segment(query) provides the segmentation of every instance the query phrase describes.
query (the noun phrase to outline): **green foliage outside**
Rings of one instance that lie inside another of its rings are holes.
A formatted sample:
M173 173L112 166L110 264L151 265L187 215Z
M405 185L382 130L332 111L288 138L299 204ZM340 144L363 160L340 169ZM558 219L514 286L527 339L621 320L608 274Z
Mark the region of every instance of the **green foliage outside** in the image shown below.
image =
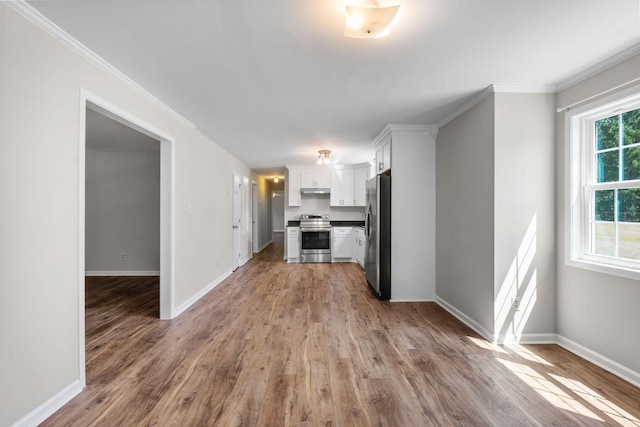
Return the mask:
M640 109L596 121L597 177L597 182L609 182L624 181L640 179L640 145L635 145L640 143ZM614 202L618 202L618 221L625 222L640 222L640 189L630 189L626 190L610 190L596 191L595 199L596 221L614 221Z

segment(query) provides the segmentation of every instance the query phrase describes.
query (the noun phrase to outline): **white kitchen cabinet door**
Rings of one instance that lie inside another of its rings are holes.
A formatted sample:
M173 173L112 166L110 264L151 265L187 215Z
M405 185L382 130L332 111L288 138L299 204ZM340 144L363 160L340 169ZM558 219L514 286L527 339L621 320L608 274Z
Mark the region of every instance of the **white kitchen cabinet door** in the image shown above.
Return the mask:
M330 206L340 206L340 201L342 198L342 169L331 168L331 173L330 198Z
M330 204L332 207L343 206L354 206L354 169L350 168L343 168L338 169L334 168L331 172L331 187Z
M351 227L333 227L332 232L333 237L332 241L333 245L332 250L332 257L341 261L350 261L353 257L353 244L352 240Z
M301 181L301 188L330 188L331 183L330 168L305 168L301 169L301 173L300 177Z
M388 135L377 145L376 150L376 166L377 174L383 173L391 169L391 137L392 136Z
M316 174L316 181L318 185L318 188L330 188L331 177L330 174L330 170L331 169L328 168L324 169L317 169Z
M363 168L356 168L354 171L354 192L353 196L354 200L354 206L366 206L366 183L369 178L369 170L368 166Z
M288 178L286 182L288 186L288 205L292 207L295 206L301 206L301 194L300 190L301 186L301 170L298 168L288 168Z
M299 227L287 227L287 258L289 262L294 262L299 260L300 252L299 231Z
M356 228L354 232L354 243L355 241L354 250L354 257L363 269L364 268L365 246L365 235L364 230L360 228Z

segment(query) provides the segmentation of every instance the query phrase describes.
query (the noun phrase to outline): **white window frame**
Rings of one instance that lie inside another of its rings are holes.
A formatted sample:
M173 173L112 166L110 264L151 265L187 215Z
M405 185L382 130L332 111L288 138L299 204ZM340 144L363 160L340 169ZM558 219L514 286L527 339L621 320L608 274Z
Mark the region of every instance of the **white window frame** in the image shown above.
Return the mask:
M565 113L565 214L566 246L565 261L567 265L617 276L640 280L640 261L630 260L610 256L590 254L591 234L590 224L594 213L591 191L595 188L602 190L640 187L640 180L594 184L595 165L594 122L626 111L640 108L640 85L603 98Z

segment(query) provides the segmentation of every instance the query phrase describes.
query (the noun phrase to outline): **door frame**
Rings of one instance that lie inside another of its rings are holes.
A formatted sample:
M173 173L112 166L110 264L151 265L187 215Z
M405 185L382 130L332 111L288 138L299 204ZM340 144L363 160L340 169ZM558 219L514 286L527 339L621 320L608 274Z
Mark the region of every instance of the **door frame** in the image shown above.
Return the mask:
M171 319L175 317L174 303L175 291L175 138L104 99L81 87L80 93L79 130L79 155L78 162L79 168L78 249L78 285L79 357L79 375L82 386L86 386L85 357L85 219L86 135L86 109L88 108L159 141L160 145L160 319Z
M232 201L231 214L232 230L232 272L238 269L241 264L242 228L241 230L242 220L242 175L234 171L232 173L232 189L231 193Z

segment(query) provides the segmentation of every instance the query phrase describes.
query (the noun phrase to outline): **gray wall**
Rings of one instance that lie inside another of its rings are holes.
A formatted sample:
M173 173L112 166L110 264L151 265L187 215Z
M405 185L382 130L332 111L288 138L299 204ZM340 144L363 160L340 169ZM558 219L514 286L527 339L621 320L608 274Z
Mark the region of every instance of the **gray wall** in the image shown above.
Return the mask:
M0 281L0 425L10 425L43 406L54 397L63 402L81 387L82 374L81 361L83 327L82 280L84 253L80 253L82 232L79 211L82 204L80 171L80 89L86 89L156 129L175 138L175 279L174 308L179 307L231 271L231 172L235 170L249 177L250 169L200 133L153 103L130 86L88 61L20 15L4 1L0 5L0 180L1 209L0 214L0 252L2 256Z
M436 293L438 298L467 316L488 332L493 330L494 240L493 242L494 215L494 96L491 95L481 103L440 128L436 144L437 182L436 201Z
M158 142L156 151L87 151L86 158L85 269L89 274L96 273L119 274L160 272L160 155ZM125 253L125 259L121 260L120 253Z
M494 203L494 315L495 319L494 332L500 341L523 336L525 341L552 341L555 330L555 288L554 153L555 96L551 94L529 94L495 93ZM515 296L521 297L520 310L509 309Z
M640 311L637 306L640 301L640 285L637 281L567 266L564 257L567 244L566 240L565 215L566 184L565 133L564 113L558 113L556 123L556 152L557 178L556 182L557 202L557 269L558 291L557 310L558 314L557 323L558 334L591 352L595 352L594 358L605 357L604 363L618 364L635 372L636 384L640 379L640 339L638 339L638 325L640 325ZM562 107L612 89L631 80L640 78L640 56L636 56L623 63L596 75L564 90L557 95L557 106Z
M554 186L554 95L495 93L441 128L437 144L437 294L440 301L483 333L487 338L501 342L517 341L528 342L553 340L555 331ZM520 309L513 309L514 298L521 298Z

